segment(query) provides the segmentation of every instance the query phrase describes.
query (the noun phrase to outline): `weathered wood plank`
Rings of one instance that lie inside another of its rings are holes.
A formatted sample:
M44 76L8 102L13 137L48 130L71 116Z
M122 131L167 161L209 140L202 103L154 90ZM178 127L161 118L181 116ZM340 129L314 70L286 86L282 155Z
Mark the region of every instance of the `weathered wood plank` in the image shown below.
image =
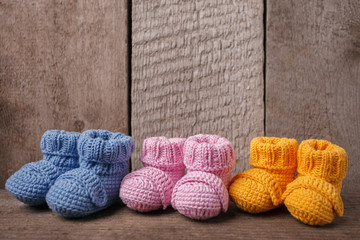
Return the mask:
M249 167L249 143L252 138L264 134L263 80L263 1L231 1L219 0L215 1L193 0L181 1L177 0L165 1L160 0L150 1L135 0L132 4L132 113L131 121L132 133L136 145L132 160L133 170L142 166L139 160L143 140L150 136L186 137L200 133L220 135L229 139L235 147L236 163L233 174Z
M127 1L99 1L95 0L89 1L82 0L78 1L62 0L48 1L44 0L18 1L0 1L0 139L0 183L1 189L9 175L26 163L38 160L42 157L39 147L41 136L46 129L62 129L80 131L91 128L102 128L117 131L128 132L127 26Z
M47 207L35 208L29 207L14 199L4 190L0 190L0 239L34 239L38 240L45 239L117 239L357 239L359 235L360 193L343 194L345 213L342 218L335 218L334 222L323 227L310 227L293 218L284 207L265 213L255 215L244 213L231 204L228 212L217 217L206 221L194 221L187 218L170 208L165 211L158 211L145 214L134 212L120 203L86 218L73 220L64 218L52 212Z
M314 1L288 1L267 1L266 76L266 135L294 137L300 141L305 139L314 138L326 139L345 148L348 154L349 160L348 175L344 182L343 191L360 191L360 185L358 184L360 164L359 138L360 132L360 2L348 0Z

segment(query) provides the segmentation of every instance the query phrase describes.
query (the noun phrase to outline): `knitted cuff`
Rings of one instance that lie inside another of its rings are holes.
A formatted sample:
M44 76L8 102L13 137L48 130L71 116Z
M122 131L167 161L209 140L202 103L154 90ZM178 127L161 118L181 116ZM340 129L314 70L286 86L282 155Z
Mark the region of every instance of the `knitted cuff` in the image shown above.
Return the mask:
M298 167L297 172L303 175L309 175L315 177L322 178L329 182L339 181L345 178L347 170L348 164L348 160L346 152L344 149L328 141L324 140L319 140L309 139L301 142L298 153Z
M67 157L78 157L77 145L80 134L81 133L73 132L69 132L61 130L47 130L43 135L41 139L40 147L43 154L55 155Z
M109 164L128 161L134 148L134 143L132 138L121 133L113 133L106 130L87 130L81 134L78 145L78 149L79 155L82 160L95 162L100 163L107 163Z
M183 161L184 156L183 155L183 147L186 139L182 138L171 138L169 139L165 137L152 137L144 140L141 160L145 166L149 166L158 168L162 170L173 170L175 169L184 170L185 167Z
M193 171L218 172L225 172L230 171L235 161L234 151L231 142L225 138L215 135L206 135L200 134L188 138L185 143L184 148L184 162L187 169Z
M296 168L297 164L297 155L298 144L295 139L282 138L270 137L257 137L252 140L250 146L250 165L255 168L260 168L277 171L278 170L284 171L285 170L292 170Z

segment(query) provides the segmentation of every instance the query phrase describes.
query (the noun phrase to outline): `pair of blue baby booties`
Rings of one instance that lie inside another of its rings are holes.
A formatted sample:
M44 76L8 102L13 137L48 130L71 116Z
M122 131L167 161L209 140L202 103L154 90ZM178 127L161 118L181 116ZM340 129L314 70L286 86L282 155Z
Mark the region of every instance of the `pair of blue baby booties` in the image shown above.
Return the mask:
M134 143L132 138L121 133L113 133L106 130L88 130L82 133L59 130L47 130L41 138L41 150L44 156L42 160L26 164L18 171L13 174L7 181L5 187L15 198L27 204L35 206L47 203L50 209L59 214L65 217L82 217L106 208L115 202L119 197L119 190L122 179L128 172L129 160L134 148Z

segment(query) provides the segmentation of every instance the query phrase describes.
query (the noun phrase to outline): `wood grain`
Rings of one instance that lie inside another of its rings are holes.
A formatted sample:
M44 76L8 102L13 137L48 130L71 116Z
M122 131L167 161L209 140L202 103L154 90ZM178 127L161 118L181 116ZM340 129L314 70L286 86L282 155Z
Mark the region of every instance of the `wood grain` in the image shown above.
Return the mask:
M102 211L82 219L66 219L52 212L46 206L35 208L27 206L11 197L5 190L0 190L0 239L34 239L38 240L45 239L133 239L358 239L359 233L360 197L359 193L343 195L345 210L344 216L335 218L334 222L323 227L310 227L293 218L284 207L266 213L253 215L245 213L237 209L235 205L231 204L228 212L203 222L191 220L181 215L170 207L166 210L143 214L132 211L120 203Z
M287 1L267 1L266 66L266 135L273 136L295 137L299 141L312 138L326 139L344 148L348 154L349 164L348 173L343 185L343 191L360 191L360 185L358 184L360 164L359 138L360 132L360 2L348 0L312 1Z
M39 147L42 134L48 129L61 129L79 131L92 128L101 128L128 133L127 32L127 1L96 1L45 0L15 1L0 0L0 142L0 186L3 187L6 179L16 170L28 162L36 161L42 158Z
M132 160L133 171L141 166L139 159L143 140L148 137L156 136L177 137L187 137L197 134L216 134L228 138L235 147L236 163L233 169L234 174L249 167L249 143L252 138L264 134L263 81L263 2L259 0L255 1L225 0L210 1L202 0L198 1L192 0L181 1L177 0L164 1L158 0L151 1L133 0L132 7L132 112L131 118L132 132L136 145Z

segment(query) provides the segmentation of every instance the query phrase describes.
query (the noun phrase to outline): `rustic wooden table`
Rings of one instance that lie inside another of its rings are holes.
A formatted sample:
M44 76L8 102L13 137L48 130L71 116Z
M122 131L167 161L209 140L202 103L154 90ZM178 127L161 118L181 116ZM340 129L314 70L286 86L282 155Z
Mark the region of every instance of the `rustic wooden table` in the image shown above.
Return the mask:
M239 210L231 203L228 212L210 220L201 222L188 219L172 209L144 214L138 213L131 210L119 203L105 210L82 219L66 219L54 213L45 206L41 207L29 207L14 199L4 190L0 190L0 239L196 239L200 238L213 239L253 239L270 238L301 239L307 238L320 239L360 239L360 193L343 194L345 209L344 217L335 219L333 223L322 227L313 227L305 225L293 218L284 207L262 214L254 215L245 213Z

